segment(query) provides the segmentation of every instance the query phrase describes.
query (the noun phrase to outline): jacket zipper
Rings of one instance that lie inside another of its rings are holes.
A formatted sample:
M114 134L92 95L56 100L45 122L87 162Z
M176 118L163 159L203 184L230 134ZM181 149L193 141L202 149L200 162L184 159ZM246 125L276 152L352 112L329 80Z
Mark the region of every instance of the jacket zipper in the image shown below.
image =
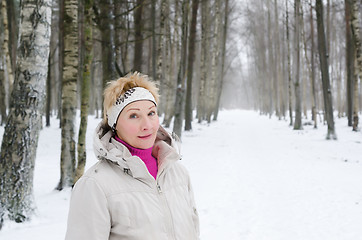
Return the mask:
M161 203L163 209L164 209L167 219L166 223L169 234L173 236L171 237L176 240L174 226L171 211L168 202L165 195L162 191L162 189L157 180L156 185L159 197L162 202Z

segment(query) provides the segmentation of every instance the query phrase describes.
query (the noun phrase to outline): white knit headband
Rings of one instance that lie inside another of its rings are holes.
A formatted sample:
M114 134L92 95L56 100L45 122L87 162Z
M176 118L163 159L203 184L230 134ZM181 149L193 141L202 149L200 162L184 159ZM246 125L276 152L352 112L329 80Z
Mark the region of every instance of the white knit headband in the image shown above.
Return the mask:
M111 127L115 129L118 117L122 110L129 104L136 101L144 100L148 100L152 102L157 106L154 96L152 95L150 91L144 88L140 87L135 87L128 90L123 94L119 96L113 106L109 108L107 112L108 124Z

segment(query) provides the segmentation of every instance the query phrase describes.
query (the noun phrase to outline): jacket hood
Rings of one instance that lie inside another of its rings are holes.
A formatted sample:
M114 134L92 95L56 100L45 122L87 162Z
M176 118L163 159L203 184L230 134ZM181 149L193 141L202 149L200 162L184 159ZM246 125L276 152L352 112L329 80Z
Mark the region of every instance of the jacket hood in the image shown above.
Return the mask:
M106 159L111 161L119 165L124 168L131 168L130 164L132 164L132 159L139 157L135 156L132 156L127 147L122 144L113 138L113 133L110 127L102 121L98 125L95 131L93 138L93 146L94 152L98 160ZM156 139L153 148L152 152L153 156L157 158L159 167L165 163L165 159L173 159L177 160L180 159L180 140L176 134L169 134L161 125L158 130Z

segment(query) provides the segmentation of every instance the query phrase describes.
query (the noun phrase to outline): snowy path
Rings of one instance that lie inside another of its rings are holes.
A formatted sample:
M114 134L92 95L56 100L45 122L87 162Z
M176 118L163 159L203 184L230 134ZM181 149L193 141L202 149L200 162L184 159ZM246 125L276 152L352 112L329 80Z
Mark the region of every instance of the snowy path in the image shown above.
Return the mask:
M194 132L185 134L183 146L186 162L194 180L195 190L202 222L202 239L290 240L310 240L314 239L357 240L362 238L362 133L353 133L348 129L336 129L345 132L338 141L324 141L326 126L316 130L307 125L303 131L293 131L287 127L288 122L260 117L255 112L241 111L227 111L222 113L218 122L214 123L209 127L196 126Z
M194 123L192 132L184 133L182 146L183 162L190 171L201 220L201 240L218 240L222 239L233 240L362 240L362 134L353 132L345 126L346 119L336 119L338 141L325 141L326 126L321 126L316 130L307 125L303 131L292 131L287 122L269 118L250 111L221 111L218 121L209 126ZM0 233L0 240L43 240L47 239L58 240L64 239L70 191L54 192L59 177L60 133L56 120L49 129L45 128L41 133L37 157L34 182L34 189L38 215L30 222L22 224L7 223ZM88 156L87 168L96 161L93 155L91 138L95 127L99 120L90 117L87 146ZM0 128L0 140L4 128Z

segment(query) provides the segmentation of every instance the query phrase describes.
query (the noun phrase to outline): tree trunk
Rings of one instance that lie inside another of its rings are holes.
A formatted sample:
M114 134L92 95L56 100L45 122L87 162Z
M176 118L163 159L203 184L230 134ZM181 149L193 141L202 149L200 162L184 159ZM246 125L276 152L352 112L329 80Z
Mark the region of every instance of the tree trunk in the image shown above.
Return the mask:
M355 47L353 43L351 28L351 1L353 0L345 0L345 11L346 33L346 59L347 81L347 112L348 126L352 126L353 124L353 84L355 80L354 72L355 53Z
M177 84L175 104L175 112L174 121L173 132L180 137L181 137L183 121L184 111L184 107L183 109L184 103L185 83L186 63L187 49L188 27L189 1L189 0L183 0L182 5L182 20L181 33L181 56L178 74L177 79Z
M221 13L220 9L221 1L216 1L215 4L215 23L213 35L213 50L211 56L211 79L210 83L208 87L209 91L208 92L208 99L207 104L208 102L207 113L207 122L210 123L211 121L211 117L213 113L215 104L216 104L216 100L218 81L219 65L220 51L219 47L220 45L218 39L220 38L219 33L221 18Z
M190 33L188 55L187 77L186 103L185 104L185 131L190 131L192 128L192 113L193 109L192 104L192 84L193 70L193 66L195 54L196 30L197 19L197 15L199 0L193 0L192 3L192 16L190 28Z
M46 121L46 127L48 127L50 126L50 122L51 100L51 95L52 97L51 90L52 89L51 82L51 66L50 62L51 62L50 58L50 54L49 53L48 62L48 69L46 85L46 105L45 109Z
M98 5L100 9L97 9L98 17L99 15L98 21L101 32L102 38L101 36L102 42L102 58L103 80L103 89L108 82L117 78L117 74L115 65L116 61L115 50L115 42L114 19L114 15L113 8L114 10L113 0L100 0Z
M59 183L56 190L61 190L65 187L69 187L73 185L74 181L75 165L76 160L75 151L75 122L77 103L78 54L78 4L77 0L65 1L64 10L65 8L64 23L64 61L63 72L62 95L62 109L61 124L62 128L61 133L61 174Z
M156 80L158 84L160 87L159 91L160 91L161 98L160 102L161 104L162 105L158 107L158 110L159 114L162 114L164 110L162 101L163 97L163 92L165 87L164 84L164 77L165 79L164 70L164 66L165 62L166 62L164 58L165 53L166 35L165 25L166 17L166 9L168 5L167 0L162 0L161 3L160 16L159 39L157 51L157 55L156 76Z
M156 1L152 0L151 1L151 8L152 34L152 76L155 81L156 79L156 61L157 57L156 40Z
M5 124L7 117L6 108L7 110L6 103L6 93L5 82L4 63L5 62L4 58L0 52L0 119L1 117L0 126L1 126Z
M59 124L60 129L62 125L62 95L63 87L62 89L63 80L63 76L64 56L64 20L65 10L64 1L66 0L59 0L58 4L59 6L59 37L58 35L59 43L59 48L58 52L59 56L58 60L59 79L58 86L59 91L58 92L58 99L57 103L58 107L58 119L60 119Z
M10 92L12 91L12 87L14 82L14 78L13 67L10 55L9 46L9 28L7 12L6 0L4 0L0 3L2 3L1 8L1 15L3 19L4 34L4 38L2 48L3 55L4 55L6 60L5 62L6 68L5 66L6 74L8 79Z
M8 31L9 29L9 47L10 55L12 70L10 70L14 73L15 72L17 53L18 44L19 30L20 14L19 3L18 1L10 0L3 0L6 1L7 9L7 17L9 25L7 26L9 26Z
M83 71L81 87L81 119L79 128L77 149L78 155L78 159L77 166L75 174L74 184L83 175L86 162L86 135L88 119L89 107L90 81L91 75L92 53L92 18L93 14L92 10L93 4L93 0L84 0L84 13L85 17L84 30L84 43L85 51Z
M208 81L207 81L209 74L208 67L210 52L209 48L210 44L210 35L209 31L210 23L210 13L209 0L202 0L201 4L201 43L202 41L201 48L201 70L199 90L197 105L197 114L199 123L206 119L206 90Z
M280 121L281 117L281 106L282 98L281 100L282 93L281 95L282 90L280 87L282 78L281 77L281 67L280 48L279 27L279 15L278 11L277 0L274 0L274 13L275 21L274 19L275 30L274 34L275 44L274 49L275 47L275 56L274 65L275 63L274 69L275 73L274 78L275 78L274 87L275 95L274 99L275 105L276 114L278 117Z
M332 92L329 79L328 66L328 58L326 46L326 42L324 30L323 15L323 9L322 0L316 0L316 6L315 6L317 17L318 41L319 54L322 78L323 92L323 97L325 109L325 115L327 122L328 128L327 135L327 139L331 138L336 139L337 137L335 131L333 113Z
M166 46L165 50L166 50L165 78L165 85L164 94L165 98L163 99L164 115L164 119L163 124L165 127L169 127L173 116L174 111L175 91L176 87L176 83L174 75L174 68L175 55L177 51L177 44L176 36L178 37L175 31L171 31L171 22L173 22L176 28L178 23L177 17L178 19L178 2L175 2L175 18L171 20L170 11L170 6L171 5L167 4L166 12L169 17L166 23Z
M288 104L289 106L290 126L293 126L293 119L292 100L292 91L291 84L292 86L291 72L291 68L290 53L291 55L290 46L289 25L289 15L288 4L288 0L286 0L286 32L287 50L287 59L288 79Z
M228 26L229 6L229 0L225 0L224 18L224 22L222 31L221 46L221 72L219 86L217 89L217 97L216 104L214 112L214 116L213 120L216 121L217 119L220 106L220 101L223 88L225 72L225 68L226 48L227 32Z
M276 74L273 62L275 61L274 50L273 45L272 32L274 32L273 28L272 30L271 9L270 4L270 0L267 1L267 22L268 42L268 62L267 66L268 66L267 70L268 74L269 77L265 79L267 80L269 100L268 102L269 106L268 113L270 118L273 114L273 110L275 110L274 104L275 105L276 105L274 99L275 101L274 95L275 97L275 91L274 86L275 88L274 82L276 81L275 76Z
M143 4L144 0L137 0L137 7L134 13L135 36L134 60L133 69L135 71L143 72L142 71L142 64L143 56L142 58L143 50L143 38L142 34L143 28L143 22L142 18L143 14Z
M357 131L358 129L358 125L359 119L358 115L359 105L358 83L358 79L362 80L362 48L360 36L360 29L359 27L360 25L358 17L358 4L356 0L352 0L351 23L352 37L354 41L356 53L355 72L353 91L353 131Z
M51 0L46 0L41 2L27 1L22 1L21 8L22 15L20 29L20 44L18 50L18 56L16 70L16 76L10 104L9 114L2 142L0 160L0 230L2 225L5 213L11 221L22 222L31 218L34 209L33 194L33 180L35 160L39 134L42 123L42 114L45 95L45 88L46 82L49 51L51 12Z
M294 61L295 67L295 79L294 83L295 91L295 115L294 130L299 130L303 129L302 124L302 119L301 121L302 116L301 105L301 96L300 75L300 16L299 12L300 8L300 0L295 0L295 7L294 11L295 15L295 34L294 38L295 42L295 63Z
M312 105L312 118L314 121L314 128L317 128L317 118L316 113L317 107L316 109L317 104L316 99L315 80L315 69L314 58L315 52L314 33L314 28L313 9L312 0L311 0L310 5L310 14L311 42L311 77Z

